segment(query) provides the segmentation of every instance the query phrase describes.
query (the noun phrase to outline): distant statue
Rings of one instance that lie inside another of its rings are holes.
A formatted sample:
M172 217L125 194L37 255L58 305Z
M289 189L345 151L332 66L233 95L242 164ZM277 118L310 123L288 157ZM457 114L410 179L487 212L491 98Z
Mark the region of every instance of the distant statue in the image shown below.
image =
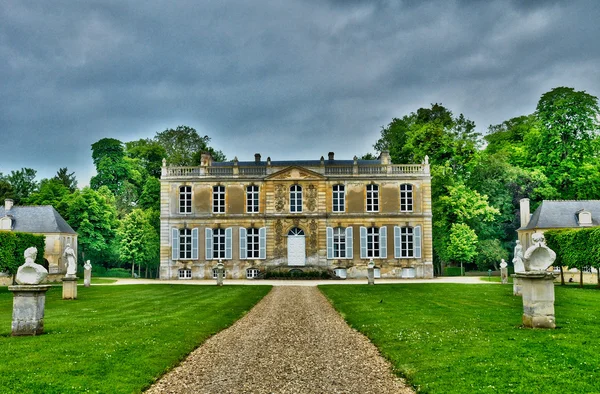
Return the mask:
M516 244L516 245L514 249L514 259L513 257L514 271L517 272L524 272L525 270L523 259L524 258L523 249L521 243L517 239Z
M18 284L23 285L36 285L42 282L48 275L48 271L41 265L34 263L37 256L37 248L31 247L26 249L24 253L25 263L19 267L15 279Z
M90 260L87 260L84 265L84 269L87 270L91 270L92 268L92 264L91 266Z
M504 259L501 259L500 267L502 268L506 268L508 264L506 262Z
M74 249L72 248L70 244L67 244L63 254L63 256L65 256L67 260L67 269L66 276L69 277L75 277L76 275L77 268L76 263L76 257Z

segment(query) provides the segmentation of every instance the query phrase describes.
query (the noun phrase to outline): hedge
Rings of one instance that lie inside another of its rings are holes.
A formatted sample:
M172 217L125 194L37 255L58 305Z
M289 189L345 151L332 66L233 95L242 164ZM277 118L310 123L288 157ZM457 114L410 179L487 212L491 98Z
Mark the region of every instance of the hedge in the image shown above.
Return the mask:
M45 243L45 235L36 235L28 233L10 232L0 231L0 272L6 272L12 275L16 274L18 267L25 262L24 251L28 248L33 246L37 248L38 252L35 263L46 266L44 259Z
M463 268L459 267L445 267L444 272L444 276L462 276L464 275Z
M557 257L553 265L556 266L566 266L582 270L588 267L594 267L600 271L600 226L595 228L575 229L551 230L544 233L545 240L548 247L556 252ZM600 286L600 276L598 282Z

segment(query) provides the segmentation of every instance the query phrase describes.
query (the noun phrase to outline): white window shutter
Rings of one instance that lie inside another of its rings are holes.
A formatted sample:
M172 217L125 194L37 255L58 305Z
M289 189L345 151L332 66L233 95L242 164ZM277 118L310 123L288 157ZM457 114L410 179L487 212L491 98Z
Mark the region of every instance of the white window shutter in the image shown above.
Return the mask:
M192 231L192 248L191 259L196 260L198 259L198 248L199 244L198 235L198 228L193 228Z
M232 259L232 228L226 228L225 231L225 259Z
M206 260L209 260L213 259L213 233L212 229L206 227L205 232L205 254Z
M360 229L360 258L362 259L366 259L367 257L367 228L361 226Z
M397 258L401 258L401 231L399 226L394 226L394 257Z
M349 259L353 259L353 228L351 227L347 227L345 231L346 233L346 258Z
M380 257L383 258L387 258L387 226L382 226L379 231L380 239L380 244L379 242L380 248Z
M421 258L421 226L415 226L414 231L413 245L414 249L414 257L417 258Z
M243 260L247 258L247 230L244 228L240 227L239 230L239 258Z
M172 260L178 260L179 258L179 229L175 228L172 228Z
M266 227L263 227L259 229L259 259L266 259Z
M333 259L333 228L327 226L326 231L327 251L327 259Z

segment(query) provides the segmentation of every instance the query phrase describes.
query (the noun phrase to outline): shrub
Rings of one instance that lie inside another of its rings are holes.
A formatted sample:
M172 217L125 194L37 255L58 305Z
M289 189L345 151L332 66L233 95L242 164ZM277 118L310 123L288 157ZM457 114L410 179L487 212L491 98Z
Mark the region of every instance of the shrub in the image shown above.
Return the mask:
M444 274L446 276L463 276L462 268L460 267L445 267Z
M28 248L34 246L38 251L35 263L44 266L45 236L26 233L14 232L0 232L0 272L6 272L11 275L15 275L19 266L24 263L24 251Z

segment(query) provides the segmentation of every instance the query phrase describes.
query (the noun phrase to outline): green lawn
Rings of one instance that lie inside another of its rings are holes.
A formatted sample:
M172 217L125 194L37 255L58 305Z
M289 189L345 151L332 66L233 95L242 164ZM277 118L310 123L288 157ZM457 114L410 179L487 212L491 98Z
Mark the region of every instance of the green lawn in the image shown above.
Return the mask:
M79 393L83 392L120 393L140 392L182 359L208 337L228 326L250 309L270 290L270 286L223 286L155 285L132 285L78 287L78 300L61 300L61 287L52 287L46 295L45 334L37 337L10 337L12 308L12 294L4 286L0 290L0 391L24 393Z
M512 286L488 285L428 284L399 285L320 286L320 288L351 326L367 335L396 368L397 372L422 392L437 393L600 393L600 294L599 290L556 287L556 330L528 329L521 327L522 299L512 295Z

